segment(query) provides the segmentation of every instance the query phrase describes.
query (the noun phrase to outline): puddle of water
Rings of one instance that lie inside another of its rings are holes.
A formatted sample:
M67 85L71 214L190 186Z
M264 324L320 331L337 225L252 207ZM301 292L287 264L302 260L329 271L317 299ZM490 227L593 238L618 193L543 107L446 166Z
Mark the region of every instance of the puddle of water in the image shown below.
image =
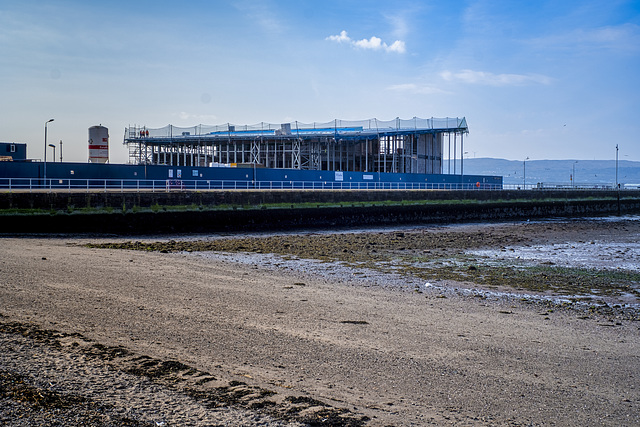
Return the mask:
M427 291L433 291L446 292L452 290L459 294L469 296L479 296L487 298L504 300L519 301L546 301L558 305L569 303L578 307L599 306L605 305L612 306L616 305L623 308L640 309L640 303L634 302L637 301L635 295L623 295L617 298L613 298L579 295L562 295L564 296L538 294L513 291L499 291L473 287L452 287L448 285L443 286L428 282L424 286Z
M626 270L640 272L640 243L634 242L621 243L617 242L592 241L590 242L573 242L526 246L513 246L507 247L503 250L497 249L468 251L467 253L490 258L509 259L518 259L540 263L550 263L563 267L576 267L612 270Z

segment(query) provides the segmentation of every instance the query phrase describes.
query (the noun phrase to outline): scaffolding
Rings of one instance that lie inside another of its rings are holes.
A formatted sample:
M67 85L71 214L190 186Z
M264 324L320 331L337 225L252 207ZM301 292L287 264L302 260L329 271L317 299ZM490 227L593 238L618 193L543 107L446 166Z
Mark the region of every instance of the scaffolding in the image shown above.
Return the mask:
M438 174L443 173L443 152L445 140L449 142L449 173L451 173L451 136L454 144L454 175L456 162L456 145L460 144L460 164L462 173L463 136L469 132L465 118L440 118L422 119L415 117L408 120L397 119L389 121L373 119L358 121L335 120L327 123L306 123L295 122L280 124L262 123L255 125L236 125L228 124L213 126L199 125L187 128L170 125L155 129L144 126L130 126L125 128L124 143L128 147L130 163L135 164L210 167L238 167L249 165L279 169L319 170L394 173Z

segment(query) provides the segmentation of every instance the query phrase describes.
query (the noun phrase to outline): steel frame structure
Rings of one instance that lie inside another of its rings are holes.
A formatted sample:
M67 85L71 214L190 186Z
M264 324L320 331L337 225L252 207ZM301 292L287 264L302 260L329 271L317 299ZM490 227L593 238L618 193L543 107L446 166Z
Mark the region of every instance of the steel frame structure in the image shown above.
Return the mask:
M282 169L323 170L363 172L435 174L443 173L444 149L445 137L449 144L449 173L451 173L451 135L454 143L454 175L456 171L456 149L459 139L460 151L460 173L463 174L463 136L469 132L465 118L421 119L415 117L408 120L381 121L374 119L359 121L334 120L333 122L305 124L298 122L279 124L264 123L239 126L229 124L216 126L198 125L187 129L170 125L159 129L151 129L144 126L131 126L126 128L123 143L128 146L130 163L139 164L206 167L251 165L257 167Z

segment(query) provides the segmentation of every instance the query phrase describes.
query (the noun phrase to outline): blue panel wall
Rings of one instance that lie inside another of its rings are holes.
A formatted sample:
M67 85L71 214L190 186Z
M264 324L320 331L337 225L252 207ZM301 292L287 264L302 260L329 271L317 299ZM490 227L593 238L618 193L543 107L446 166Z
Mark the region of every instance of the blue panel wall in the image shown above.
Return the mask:
M14 161L25 161L27 153L27 143L12 143L0 142L0 156L8 156L12 157Z
M364 185L369 184L385 187L386 183L395 186L403 184L418 184L431 186L461 184L483 188L494 188L502 186L502 177L494 176L431 174L411 174L348 172L255 168L191 167L176 167L160 165L132 165L48 162L46 166L46 180L64 181L64 185L68 185L69 180L89 180L167 181L191 188L197 183L199 188L214 181L235 181L242 182L247 186L256 182L260 183L259 188L290 188L303 182L341 185L348 188L350 184ZM0 178L6 179L11 178L40 179L44 178L44 162L0 162Z

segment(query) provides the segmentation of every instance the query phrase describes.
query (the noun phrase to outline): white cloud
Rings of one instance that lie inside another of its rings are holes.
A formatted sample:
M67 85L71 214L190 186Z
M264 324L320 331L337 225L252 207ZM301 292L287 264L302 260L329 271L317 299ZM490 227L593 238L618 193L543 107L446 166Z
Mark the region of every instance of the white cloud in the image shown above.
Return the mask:
M333 35L326 38L327 40L334 41L339 43L346 42L351 42L351 38L347 35L347 32L343 30L339 35Z
M382 40L375 36L373 36L369 39L365 39L359 40L354 42L355 46L365 49L370 49L377 50L382 48Z
M397 40L390 45L384 42L379 37L373 36L368 39L354 40L348 36L347 32L344 30L337 35L333 35L326 37L326 40L333 41L339 43L348 43L354 47L364 49L379 50L383 50L387 52L404 53L406 52L405 41Z
M392 45L387 48L387 51L402 53L406 51L405 45L404 41L396 40Z
M488 72L468 70L462 70L458 72L444 71L440 74L443 79L447 81L456 81L470 84L474 84L494 86L522 86L532 84L549 84L553 81L550 77L536 74L496 74Z
M398 92L406 92L414 94L421 94L425 95L430 94L444 94L448 93L448 92L436 87L429 85L422 85L411 83L404 84L399 84L390 86L385 89Z

